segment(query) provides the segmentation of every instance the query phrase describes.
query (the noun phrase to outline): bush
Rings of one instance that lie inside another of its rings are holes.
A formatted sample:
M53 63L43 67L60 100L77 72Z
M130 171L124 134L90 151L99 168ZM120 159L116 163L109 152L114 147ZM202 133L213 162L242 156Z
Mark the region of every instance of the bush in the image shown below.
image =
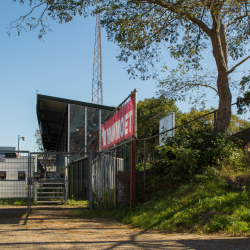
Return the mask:
M203 174L211 166L221 169L221 168L225 162L229 162L232 157L235 153L236 147L230 139L225 137L225 134L215 132L212 127L201 122L196 129L187 129L179 130L173 138L168 138L164 146L157 146L157 157L159 160L154 163L155 173L159 175L165 175L166 178L175 182L177 181L186 182L186 181Z
M144 162L142 162L138 164L136 166L136 171L144 171ZM152 166L152 164L148 163L146 163L146 170L151 168Z

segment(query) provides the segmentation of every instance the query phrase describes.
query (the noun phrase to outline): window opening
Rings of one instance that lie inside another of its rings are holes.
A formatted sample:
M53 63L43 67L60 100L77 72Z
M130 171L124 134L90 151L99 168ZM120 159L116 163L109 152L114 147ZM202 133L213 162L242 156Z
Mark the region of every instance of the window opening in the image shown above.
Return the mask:
M6 180L6 171L0 171L0 180Z
M25 171L18 171L18 180L21 181L25 181L25 177L26 177Z

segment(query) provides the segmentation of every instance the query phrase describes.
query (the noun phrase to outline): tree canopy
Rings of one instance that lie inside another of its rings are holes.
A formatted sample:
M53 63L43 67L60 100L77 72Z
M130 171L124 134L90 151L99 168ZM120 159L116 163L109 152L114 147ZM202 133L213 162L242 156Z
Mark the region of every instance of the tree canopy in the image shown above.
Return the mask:
M173 112L178 112L178 108L173 100L168 100L165 98L147 98L143 101L139 101L137 105L137 111L138 117L137 115L138 126L137 124L138 136L139 138L143 138L153 136L158 134L159 132L159 118L161 118L164 116Z
M43 152L44 150L43 146L41 133L39 129L37 129L34 136L35 136L36 140L37 148L37 150Z
M44 22L47 16L60 22L70 22L76 14L87 16L89 14L102 13L102 24L106 29L109 40L117 43L121 50L117 60L129 62L128 71L133 76L141 75L143 79L156 75L149 70L149 65L153 66L160 58L159 53L160 45L165 44L172 57L179 61L178 68L170 70L165 79L161 79L160 84L163 87L159 93L170 98L184 98L187 92L204 88L213 89L219 98L219 103L216 127L216 131L227 131L230 123L231 113L231 91L235 86L229 77L235 70L239 66L249 59L247 47L250 37L250 2L246 0L237 0L233 1L223 0L202 0L198 1L190 0L133 0L129 1L119 0L88 1L78 0L19 0L20 3L29 2L32 8L29 14L21 17L12 24L19 32L26 27L33 29L40 25L40 38L50 29ZM216 69L214 73L204 71L202 66L203 52L211 49L215 62ZM39 7L43 8L39 17L35 19L32 15L34 10ZM229 66L229 59L236 62Z

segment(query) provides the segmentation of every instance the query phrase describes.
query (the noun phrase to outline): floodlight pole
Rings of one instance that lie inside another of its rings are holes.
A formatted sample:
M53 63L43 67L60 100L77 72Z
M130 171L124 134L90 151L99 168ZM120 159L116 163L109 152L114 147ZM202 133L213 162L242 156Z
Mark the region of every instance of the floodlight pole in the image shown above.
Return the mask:
M101 19L101 15L99 12L96 16L95 38L94 53L93 73L92 92L92 103L97 103L95 104L103 105L103 99L102 80L102 64L101 45L101 25L100 23Z
M27 137L20 137L20 135L18 135L18 159L19 157L19 142L21 138L24 142L26 138Z

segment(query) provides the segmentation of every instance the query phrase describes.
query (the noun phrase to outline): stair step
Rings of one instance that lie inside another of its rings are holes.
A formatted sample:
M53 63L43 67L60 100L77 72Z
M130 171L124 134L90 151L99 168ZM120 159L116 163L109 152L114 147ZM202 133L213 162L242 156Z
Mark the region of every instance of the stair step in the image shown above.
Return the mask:
M65 192L52 192L54 191L50 192L39 192L38 190L37 194L62 194Z
M66 201L36 201L36 203L63 203Z
M64 197L62 196L58 197L60 196L56 197L55 195L55 197L49 196L45 197L37 197L37 199L64 199Z

